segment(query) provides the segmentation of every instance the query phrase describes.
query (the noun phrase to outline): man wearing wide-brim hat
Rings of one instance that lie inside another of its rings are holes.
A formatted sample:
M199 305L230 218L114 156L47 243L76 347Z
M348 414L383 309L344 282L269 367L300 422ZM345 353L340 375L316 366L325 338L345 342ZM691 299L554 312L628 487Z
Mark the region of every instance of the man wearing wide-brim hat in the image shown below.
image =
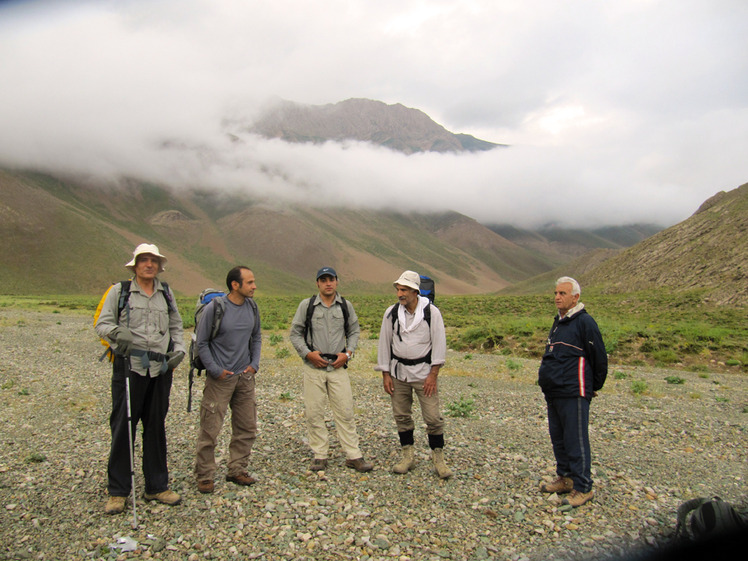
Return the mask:
M129 406L133 436L138 422L143 422L143 471L145 482L144 498L172 505L179 504L181 497L169 489L165 420L168 411L173 372L186 354L182 321L171 289L157 278L167 260L156 245L144 243L136 246L131 260L125 265L133 274L132 280L114 284L105 299L95 327L97 334L110 343L114 352L112 386L112 413L110 417L112 443L108 465L108 486L109 498L105 507L106 514L122 513L132 485L128 417L127 381L129 377Z
M412 413L413 393L418 397L423 419L427 427L428 442L432 453L432 460L437 474L442 480L451 477L453 473L447 466L444 459L444 419L441 412L438 389L438 378L439 372L446 359L446 334L441 312L425 297L420 295L420 275L413 271L404 271L394 284L399 302L385 310L380 331L376 371L382 371L384 391L391 396L392 409L398 432L402 455L401 459L393 468L393 472L403 475L415 467L414 434L415 425Z

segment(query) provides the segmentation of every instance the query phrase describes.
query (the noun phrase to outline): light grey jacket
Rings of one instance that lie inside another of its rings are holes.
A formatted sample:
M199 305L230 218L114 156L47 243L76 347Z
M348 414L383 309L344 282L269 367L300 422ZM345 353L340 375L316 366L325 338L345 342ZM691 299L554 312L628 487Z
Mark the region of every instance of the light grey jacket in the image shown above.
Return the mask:
M360 328L357 316L351 303L346 300L349 314L349 323L347 333L344 328L344 317L341 306L343 301L340 295L336 294L334 305L326 307L319 297L315 298L314 311L311 319L312 325L312 344L315 350L323 354L336 354L346 350L354 353L360 336ZM306 317L310 298L306 298L300 303L293 318L290 334L290 339L296 351L308 366L315 368L305 357L312 351L304 337Z
M154 293L149 297L142 291L134 278L130 286L130 295L128 301L119 318L116 317L121 289L121 283L115 284L107 295L99 317L95 325L96 333L115 347L114 340L110 335L118 325L127 326L133 335L132 349L166 354L170 339L174 342L174 351L186 352L183 333L183 324L173 294L169 288L173 309L170 313L162 282L155 280ZM146 375L150 369L151 376L158 376L163 362L151 360L147 367L142 361L132 357L130 368L141 375Z

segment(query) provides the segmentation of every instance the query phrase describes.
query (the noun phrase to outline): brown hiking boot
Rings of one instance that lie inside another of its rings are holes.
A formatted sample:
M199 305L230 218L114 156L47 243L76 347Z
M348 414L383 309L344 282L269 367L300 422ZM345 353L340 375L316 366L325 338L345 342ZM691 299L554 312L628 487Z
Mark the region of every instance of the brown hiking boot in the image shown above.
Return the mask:
M573 480L568 477L558 477L557 479L549 483L545 483L540 485L540 491L546 493L556 493L560 494L567 493L571 492L573 488Z
M145 492L143 496L145 500L151 501L155 500L159 502L170 506L174 506L180 503L181 499L180 495L170 490L167 490L162 492L153 494L146 493Z
M226 481L232 482L239 485L248 486L256 483L256 479L255 479L246 473L241 473L234 475L226 475Z
M314 458L309 469L316 472L325 470L327 467L327 459Z
M363 473L371 471L373 468L373 464L365 461L362 456L361 458L351 459L347 459L345 463L346 466L355 470Z
M111 515L123 513L125 509L126 501L127 497L117 496L110 496L105 506L105 513Z
M570 505L575 508L580 506L593 499L594 494L592 490L586 493L582 493L575 489L573 489L567 498L562 501L562 504L566 505Z
M416 466L414 447L413 445L404 445L401 450L401 459L398 463L394 465L392 471L398 474L405 474Z
M200 493L207 494L214 492L214 480L200 480L197 484L198 490Z
M442 448L436 448L432 450L432 458L435 469L438 475L442 479L446 479L450 478L453 474L452 470L448 468L445 462Z

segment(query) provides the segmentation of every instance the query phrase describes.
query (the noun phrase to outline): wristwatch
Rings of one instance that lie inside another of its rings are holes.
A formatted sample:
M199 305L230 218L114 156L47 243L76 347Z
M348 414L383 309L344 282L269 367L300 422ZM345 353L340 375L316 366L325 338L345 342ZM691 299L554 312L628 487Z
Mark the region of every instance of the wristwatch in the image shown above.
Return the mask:
M348 358L348 360L351 360L353 357L353 352L351 351L346 351L345 355L346 354Z

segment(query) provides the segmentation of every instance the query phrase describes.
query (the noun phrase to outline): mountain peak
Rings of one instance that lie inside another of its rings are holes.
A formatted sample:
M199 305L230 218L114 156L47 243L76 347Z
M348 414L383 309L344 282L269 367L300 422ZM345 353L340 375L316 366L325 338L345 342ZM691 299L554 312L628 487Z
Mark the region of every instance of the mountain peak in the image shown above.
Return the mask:
M242 129L270 138L278 138L288 142L309 142L314 143L356 141L367 142L409 154L421 152L470 152L490 150L504 145L478 139L470 135L452 133L434 121L424 111L406 107L399 103L390 105L380 101L360 98L351 98L334 104L318 105L307 105L281 100L270 106L254 123Z

